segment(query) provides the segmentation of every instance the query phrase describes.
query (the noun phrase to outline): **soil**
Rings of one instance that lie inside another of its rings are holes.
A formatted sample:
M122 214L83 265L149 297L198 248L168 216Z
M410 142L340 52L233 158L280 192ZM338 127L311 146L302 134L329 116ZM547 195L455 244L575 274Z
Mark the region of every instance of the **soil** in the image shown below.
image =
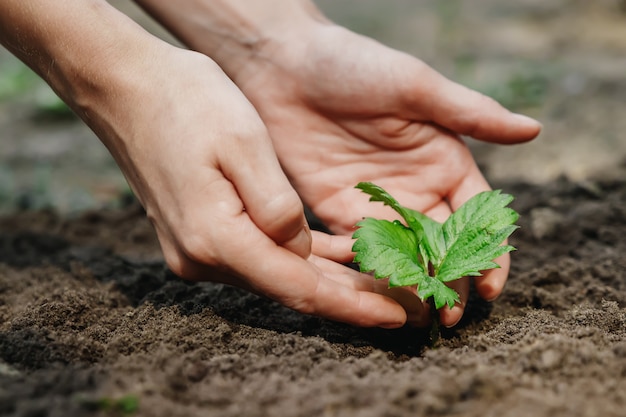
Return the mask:
M626 407L626 145L626 77L626 18L624 1L535 0L459 2L420 1L320 0L319 4L336 21L424 59L447 76L492 95L508 107L540 119L545 127L540 139L520 147L501 147L469 141L476 159L493 185L517 196L513 206L521 213L520 228L510 240L515 247L511 275L501 298L489 304L473 296L461 324L443 332L439 347L430 347L426 330L407 328L395 330L361 329L298 314L263 298L221 284L184 282L166 270L155 236L140 207L126 195L124 181L105 149L77 119L42 117L38 87L19 96L0 96L0 416L373 416L604 416L624 416ZM0 51L0 82L14 65L5 51ZM126 11L152 31L167 37L135 9ZM124 9L130 2L111 1Z
M517 247L510 279L503 296L491 304L473 298L462 324L444 332L439 348L430 348L426 331L409 328L396 330L360 329L295 313L265 299L229 287L208 283L192 284L178 279L165 269L153 233L140 208L133 204L124 210L88 212L70 220L48 212L27 212L0 219L0 415L30 416L113 415L114 411L103 411L103 399L133 398L139 400L138 416L270 416L421 416L444 415L481 416L623 416L626 402L626 258L626 182L604 181L576 185L565 180L541 187L524 184L507 184L505 188L518 196L513 206L521 212L521 227L511 241Z

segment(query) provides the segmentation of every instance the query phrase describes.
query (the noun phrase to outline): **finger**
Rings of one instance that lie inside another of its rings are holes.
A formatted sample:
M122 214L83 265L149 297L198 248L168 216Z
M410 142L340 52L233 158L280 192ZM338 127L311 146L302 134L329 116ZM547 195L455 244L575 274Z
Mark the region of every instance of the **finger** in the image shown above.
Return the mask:
M354 241L350 236L336 235L332 235L317 231L312 231L312 253L317 256L341 263L351 262L354 258L354 253L352 252L352 248Z
M484 299L488 301L493 301L501 294L506 283L510 269L510 256L507 252L493 261L501 267L499 268L493 269L486 271L483 276L477 277L474 280L476 289L479 295Z
M289 307L306 314L310 314L363 327L372 327L376 326L388 328L402 327L406 320L406 314L404 310L398 303L387 297L367 291L358 290L342 284L329 278L328 273L324 273L318 268L280 247L275 247L274 253L270 256L262 256L265 263L263 267L252 280L253 285L261 292Z
M509 273L510 265L510 255L507 253L494 260L501 268L485 271L483 276L474 278L475 286L478 293L484 300L491 301L498 297L502 291L506 282ZM491 190L491 188L475 164L456 189L450 194L449 199L452 209L456 210L469 199L480 192Z
M344 286L361 291L373 292L392 299L404 308L407 318L406 323L415 327L426 327L430 322L430 310L426 308L417 295L416 287L404 287L388 288L388 279L376 279L371 275L361 273L345 266L329 260L312 255L309 260L321 269L328 277Z
M465 135L489 142L504 143L517 143L527 141L536 137L541 129L541 124L535 120L528 117L510 112L494 100L482 94L449 80L427 65L417 61L416 73L412 83L413 87L410 91L409 105L416 110L415 116L418 120L427 121L432 121L456 133Z
M237 286L272 299L299 312L364 327L381 327L390 328L401 327L406 321L406 313L401 306L390 298L370 292L371 285L355 279L352 274L359 274L346 267L342 270L343 278L335 271L323 272L320 268L278 245L262 232L244 211L235 218L228 220L229 230L217 238L222 242L216 253L208 249L202 254L202 248L210 248L215 237L207 238L206 244L195 242L195 252L175 250L173 255L167 245L163 245L168 263L175 273L187 279L216 281ZM206 225L198 224L201 230L211 223ZM242 257L242 248L246 249ZM329 278L334 275L335 280ZM206 259L210 264L204 263Z
M265 129L256 129L247 140L241 140L239 146L234 151L227 154L222 162L222 168L226 176L233 182L249 216L258 227L275 242L306 259L309 255L311 250L311 234L304 213L303 204L282 170L275 154L268 135Z
M455 304L452 309L445 306L439 310L441 324L447 327L452 327L458 323L463 316L465 307L469 296L469 278L465 277L460 278L460 279L447 283L447 286L455 290L459 294L460 302Z
M447 327L451 327L457 324L462 317L469 297L469 281L467 277L462 277L457 280L446 283L447 286L455 290L459 296L460 302L455 304L452 309L445 306L439 310L440 320L441 324ZM451 215L451 206L443 201L426 214L433 218L433 219L442 223Z
M466 202L480 192L492 190L490 186L475 163L472 163L466 174L458 185L448 193L448 201L453 212L457 210Z
M425 327L431 324L431 316L430 309L421 300L417 295L416 287L401 287L389 288L385 280L377 282L374 288L374 291L380 294L384 295L393 299L401 305L405 309L407 316L407 324L414 327Z
M439 313L441 324L447 327L452 327L462 318L469 294L469 282L467 277L462 277L460 279L446 283L447 286L455 290L459 295L460 302L455 304L452 309L445 306L439 309ZM436 221L443 223L451 214L451 210L450 205L443 200L441 202L424 213ZM425 310L429 312L429 309Z
M242 212L224 222L230 228L215 239L220 244L218 248L218 262L211 261L220 270L219 275L215 274L216 267L210 268L202 264L202 259L213 259L217 256L209 251L201 254L202 248L215 248L210 239L206 243L196 242L194 246L196 250L191 260L183 270L187 276L196 279L219 279L227 283L232 283L266 296L279 302L284 305L297 311L351 324L356 326L371 327L377 326L389 328L402 326L406 320L406 314L401 306L390 298L367 291L360 290L354 285L346 285L332 279L318 267L277 244L261 231L251 219L247 212ZM223 193L227 204L232 206L235 198L234 193ZM212 223L198 226L208 230ZM215 210L221 210L218 205Z

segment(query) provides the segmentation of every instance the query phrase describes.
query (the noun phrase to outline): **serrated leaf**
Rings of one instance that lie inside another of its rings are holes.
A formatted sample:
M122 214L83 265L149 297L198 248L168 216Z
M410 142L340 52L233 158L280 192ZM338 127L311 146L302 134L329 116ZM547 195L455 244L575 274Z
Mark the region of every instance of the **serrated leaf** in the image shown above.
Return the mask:
M400 214L410 228L416 235L418 242L422 240L424 233L423 227L411 212L412 210L406 208L400 205L395 198L394 198L382 188L370 182L360 182L355 188L361 189L365 193L370 195L370 201L375 202L383 202L383 204L388 206L395 210L399 214Z
M352 249L356 253L355 260L364 272L374 271L375 278L389 278L389 286L402 286L417 285L419 297L424 301L432 296L436 309L448 305L451 309L459 300L458 294L444 284L465 276L478 276L485 270L499 267L493 260L515 248L502 244L518 226L513 225L518 218L518 214L507 206L512 200L512 196L496 191L490 191L477 194L452 214L444 224L440 224L422 213L402 206L382 188L371 183L359 183L357 187L371 196L370 201L380 201L394 209L407 222L406 226L397 221L393 222L368 218L357 224L360 228L352 235L356 241Z
M452 281L464 276L480 276L482 270L500 267L492 261L499 256L514 249L510 245L500 246L518 226L511 225L518 219L518 214L513 210L505 206L512 202L512 197L497 190L480 193L470 199L448 218L442 227L443 236L446 246L446 254L439 264L434 265L436 277L444 282Z
M424 232L423 238L420 242L420 252L424 265L433 264L439 264L442 260L445 254L446 246L442 230L443 225L420 212L410 209L406 209L410 214L421 226Z
M370 218L366 218L357 224L358 228L353 235L353 239L357 239L352 248L356 255L353 262L358 263L362 272L374 272L375 278L389 278L389 286L407 286L417 284L422 277L428 275L418 260L418 247L416 237L412 230L398 222Z
M434 277L429 277L423 280L418 286L417 294L423 302L424 301L432 297L436 309L439 309L446 305L451 309L456 303L460 302L459 296L457 292L447 286L442 282Z
M397 221L393 222L371 218L367 218L356 224L358 228L353 235L356 240L352 248L356 255L353 262L358 262L361 272L373 272L376 279L389 278L389 287L409 286L418 285L417 294L423 300L434 297L436 309L448 304L451 308L459 300L457 293L442 282L428 275L427 271L418 256L418 246L416 237L412 230Z

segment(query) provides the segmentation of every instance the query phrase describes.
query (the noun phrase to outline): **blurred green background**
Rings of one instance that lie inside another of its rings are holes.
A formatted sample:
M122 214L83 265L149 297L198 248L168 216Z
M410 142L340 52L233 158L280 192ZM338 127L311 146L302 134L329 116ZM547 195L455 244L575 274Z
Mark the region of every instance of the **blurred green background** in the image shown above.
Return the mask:
M458 0L420 1L396 0L320 0L316 3L334 21L388 45L415 55L448 77L491 96L513 110L538 118L545 126L540 138L529 144L503 147L468 140L477 160L490 180L498 182L515 180L540 183L566 177L573 181L590 181L599 177L624 177L626 156L626 2L617 0L584 1L580 0L522 0L514 2L483 0L464 2ZM0 48L0 214L19 209L53 208L65 213L118 204L129 191L124 179L106 150L88 128L77 119L42 81L6 51ZM166 33L129 2L111 1L158 36L171 40Z

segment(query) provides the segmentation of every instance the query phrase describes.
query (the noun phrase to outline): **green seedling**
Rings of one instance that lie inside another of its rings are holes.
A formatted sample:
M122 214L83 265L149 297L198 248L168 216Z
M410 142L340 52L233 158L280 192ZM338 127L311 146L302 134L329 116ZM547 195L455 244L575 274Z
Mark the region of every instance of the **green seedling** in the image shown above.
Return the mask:
M519 216L517 212L507 206L514 198L497 190L479 193L465 203L442 224L417 211L402 206L382 188L369 182L361 182L356 187L371 196L370 201L381 202L395 210L405 222L366 218L356 224L358 228L352 236L356 240L352 249L356 254L354 259L362 272L372 272L376 279L388 279L388 287L417 286L417 295L423 301L428 301L437 309L447 306L451 308L460 301L458 293L445 284L465 276L480 276L484 270L499 268L494 259L516 248L502 244L518 226L514 224Z
M95 399L79 398L79 402L86 408L90 410L103 412L110 415L129 417L135 414L139 409L139 400L137 396L133 395L125 395L125 396L118 398L103 397Z

